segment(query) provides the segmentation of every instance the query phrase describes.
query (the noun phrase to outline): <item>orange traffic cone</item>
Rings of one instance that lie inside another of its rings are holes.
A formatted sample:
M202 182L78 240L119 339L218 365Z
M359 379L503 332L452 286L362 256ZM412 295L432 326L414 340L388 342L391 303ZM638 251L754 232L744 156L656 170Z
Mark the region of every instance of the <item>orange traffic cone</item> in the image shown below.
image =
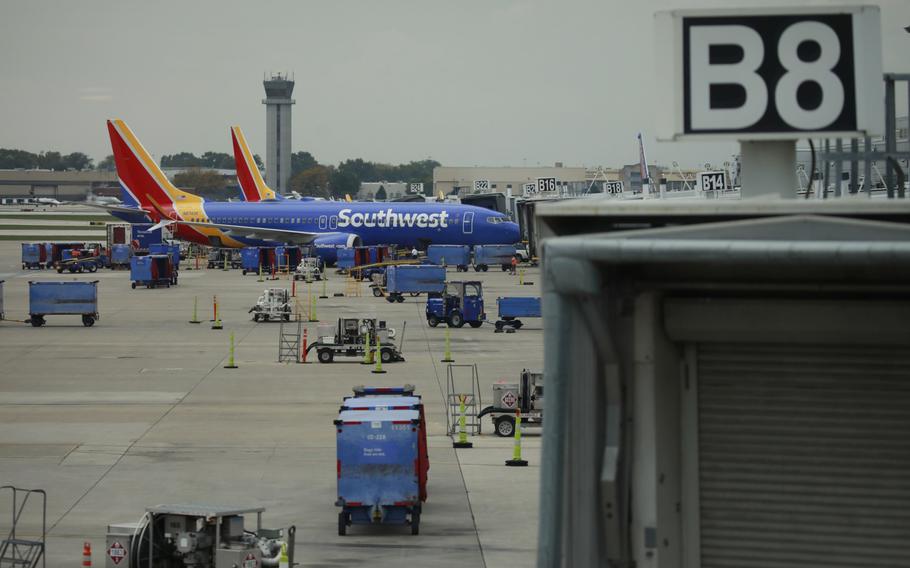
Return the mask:
M83 556L82 567L92 567L92 557L91 546L90 542L85 541L83 548Z

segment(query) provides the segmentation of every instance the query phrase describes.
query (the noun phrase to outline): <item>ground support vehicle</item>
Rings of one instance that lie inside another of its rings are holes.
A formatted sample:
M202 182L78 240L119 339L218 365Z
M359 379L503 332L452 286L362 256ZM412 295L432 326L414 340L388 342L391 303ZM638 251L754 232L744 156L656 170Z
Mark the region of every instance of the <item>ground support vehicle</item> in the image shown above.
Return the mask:
M21 248L21 263L23 269L44 269L47 265L47 250L44 243L22 243Z
M455 266L457 271L467 272L468 267L471 263L471 248L467 245L430 245L427 249L427 257L430 263L442 266Z
M413 394L413 387L411 387L411 394L407 395L386 394L346 397L339 411L416 410L419 414L418 426L419 430L418 449L419 498L424 503L427 498L427 484L429 465L429 460L425 412L421 397Z
M253 313L252 320L256 322L261 321L290 321L292 309L290 303L290 296L287 289L279 288L270 288L264 290L262 295L260 295L255 305L251 307L248 313Z
M369 318L339 318L337 325L329 324L318 324L317 329L317 341L308 346L307 351L315 349L320 363L331 363L336 356L356 357L365 358L367 351L374 352L378 337L380 345L380 355L382 363L405 361L399 348L390 341L396 337L395 329L386 328L386 322ZM400 337L397 345L401 345Z
M419 296L420 292L441 294L445 286L445 268L431 265L397 265L387 267L385 271L386 295L387 301L391 303L396 302L403 303L405 292L413 297Z
M40 327L46 323L45 316L50 315L80 315L84 326L91 327L100 316L98 312L97 281L86 282L72 281L37 282L29 281L29 321L33 327Z
M510 437L514 435L516 409L521 411L521 419L523 427L533 426L538 427L542 426L544 404L543 399L544 389L543 373L535 373L527 369L523 370L517 383L504 380L497 381L492 386L493 400L495 404L484 408L478 415L479 418L489 414L493 421L496 434L503 437Z
M420 412L413 410L357 410L340 412L336 420L337 494L336 506L342 507L338 517L338 535L345 535L349 526L357 524L410 524L412 535L419 534L421 509L420 494Z
M270 274L273 268L277 268L276 251L275 247L247 247L241 250L241 268L244 275L250 273L259 274L260 269L265 276L265 274Z
M56 268L59 263L64 259L64 250L80 250L85 247L85 243L78 242L80 243L46 243L46 250L47 268Z
M132 250L129 244L113 244L110 249L110 265L111 269L126 268L130 265L130 259L132 256Z
M321 280L322 276L321 263L319 257L307 257L302 259L297 266L294 275L294 280L303 280L307 282L311 282L315 280Z
M541 318L541 302L539 297L501 297L497 299L498 313L498 319L495 323L495 328L497 332L502 332L506 327L511 331L519 329L524 325L520 318Z
M510 270L512 259L516 253L514 245L476 245L473 250L474 254L474 258L473 263L475 271L487 271L489 267L499 265L503 271Z
M74 249L63 249L61 252L61 258L56 264L56 269L59 274L65 271L72 273L80 273L85 272L94 273L104 265L104 260L97 250L92 250L81 248Z
M159 255L145 255L132 257L130 262L131 270L130 278L132 282L131 286L134 290L138 286L145 286L149 288L155 288L160 286L169 287L177 284L177 275L170 255L163 254Z
M435 295L428 297L425 310L428 325L435 327L443 321L451 327L461 328L466 322L473 328L479 328L486 319L481 282L477 281L455 281L446 283L444 291L441 295Z
M144 251L149 251L151 245L163 242L165 227L160 227L156 229L152 230L153 224L147 223L141 224L132 224L131 237L131 242L135 250Z

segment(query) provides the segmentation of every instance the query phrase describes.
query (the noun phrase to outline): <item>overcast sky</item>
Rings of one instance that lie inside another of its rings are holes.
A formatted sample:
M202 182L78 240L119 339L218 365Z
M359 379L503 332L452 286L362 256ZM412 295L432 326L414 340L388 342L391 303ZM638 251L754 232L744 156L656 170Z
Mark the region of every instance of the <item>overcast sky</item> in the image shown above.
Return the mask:
M241 125L254 152L265 155L264 72L291 71L296 79L293 114L293 149L310 151L321 163L335 163L348 157L395 163L432 157L445 165L593 165L616 166L637 161L636 132L643 131L651 162L691 165L728 160L737 147L732 143L656 143L653 109L672 95L655 79L653 13L664 8L769 4L761 1L715 0L553 0L545 2L500 0L301 0L256 2L216 0L174 1L0 1L0 147L85 152L97 160L110 153L105 118L124 118L154 156L181 151L231 151L229 125ZM882 6L884 71L910 73L910 3L906 0L871 2Z

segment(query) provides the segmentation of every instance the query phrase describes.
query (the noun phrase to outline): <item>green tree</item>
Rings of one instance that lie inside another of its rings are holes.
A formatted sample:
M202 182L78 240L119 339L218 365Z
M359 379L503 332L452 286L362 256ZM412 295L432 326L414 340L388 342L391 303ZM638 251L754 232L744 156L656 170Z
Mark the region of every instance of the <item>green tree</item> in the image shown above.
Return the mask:
M93 159L81 152L74 152L61 157L61 164L64 169L73 169L81 171L84 170L92 169Z
M331 178L331 191L333 196L337 198L343 198L346 194L354 197L359 190L360 186L360 180L356 175L349 171L343 171L340 167L333 171Z
M96 169L104 171L116 171L116 166L115 161L113 155L108 155L101 161L97 164Z
M317 161L309 152L303 151L299 151L291 154L291 178L298 174L313 167L318 165ZM261 163L258 159L256 164L261 166Z
M38 167L38 156L33 153L21 150L13 149L0 148L0 169L33 169Z
M178 187L187 191L204 197L215 198L226 198L226 183L223 177L214 171L195 167L189 169L174 176L173 183Z
M201 160L192 153L188 152L181 152L171 155L163 155L160 160L161 167L177 168L182 167L198 167L202 166Z
M331 183L333 173L332 168L320 165L315 165L299 173L292 177L289 183L290 189L297 192L302 195L308 196L328 198L332 196Z
M214 152L208 151L203 153L199 159L201 166L206 167L220 169L234 169L236 165L233 156L226 153Z
M62 156L60 152L52 151L46 151L48 152L43 152L38 155L38 167L42 169L53 170L64 170L65 168L62 161Z

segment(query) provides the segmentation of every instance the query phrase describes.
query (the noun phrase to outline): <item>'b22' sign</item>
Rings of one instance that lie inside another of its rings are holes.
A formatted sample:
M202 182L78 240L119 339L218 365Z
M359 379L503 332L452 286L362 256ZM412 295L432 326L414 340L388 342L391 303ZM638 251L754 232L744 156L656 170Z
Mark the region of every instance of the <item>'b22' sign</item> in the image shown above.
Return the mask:
M673 36L681 43L675 53L681 72L673 74L681 83L680 117L675 120L674 135L735 134L737 138L798 138L812 132L868 132L880 129L882 90L880 28L877 8L772 9L761 11L681 12L671 13Z

